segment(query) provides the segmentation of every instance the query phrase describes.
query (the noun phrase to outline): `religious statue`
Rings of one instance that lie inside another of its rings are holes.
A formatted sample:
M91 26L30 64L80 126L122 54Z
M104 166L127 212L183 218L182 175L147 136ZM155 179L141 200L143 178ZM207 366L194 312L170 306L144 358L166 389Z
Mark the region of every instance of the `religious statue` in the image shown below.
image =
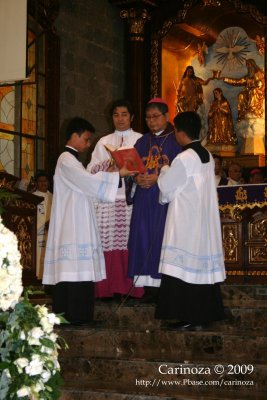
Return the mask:
M191 66L187 66L180 83L177 93L177 99L176 108L177 114L186 111L198 111L199 106L203 104L203 91L202 86L207 84L213 78L208 78L206 81L196 76L195 75L194 68Z
M246 62L246 66L248 70L248 74L241 78L220 78L226 83L235 86L244 86L243 90L242 90L238 96L238 120L240 121L244 119L248 116L252 116L258 118L263 118L264 112L265 85L264 75L264 71L260 69L260 68L253 59L247 59Z
M239 86L243 87L238 96L238 102L237 106L238 116L238 120L235 128L237 136L241 138L242 147L239 153L244 155L249 154L259 155L257 154L265 154L265 121L264 114L265 92L265 81L264 72L256 63L253 59L246 59L247 74L243 77L237 78L218 77L226 83L233 86Z
M208 53L208 48L205 42L202 42L202 44L198 43L197 46L197 53L198 61L200 66L205 66L205 55L209 54Z
M261 35L256 35L255 40L258 52L260 55L264 55L265 51L265 38L260 36Z
M233 122L231 109L228 101L223 94L222 90L219 88L215 88L213 92L214 96L214 99L210 107L208 115L208 125L207 144L222 145L222 144L229 145L237 145L237 138L234 132Z

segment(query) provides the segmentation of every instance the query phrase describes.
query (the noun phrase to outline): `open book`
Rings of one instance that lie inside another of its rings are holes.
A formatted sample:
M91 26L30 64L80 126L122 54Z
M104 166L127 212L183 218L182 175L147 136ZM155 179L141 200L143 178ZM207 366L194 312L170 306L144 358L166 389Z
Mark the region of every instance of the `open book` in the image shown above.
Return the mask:
M113 146L109 144L105 145L104 145L107 151L108 151L115 162L118 168L122 168L126 163L126 168L130 171L137 171L140 173L144 173L146 172L146 168L142 161L142 160L136 149L133 147L126 147L128 146L117 148L117 149Z

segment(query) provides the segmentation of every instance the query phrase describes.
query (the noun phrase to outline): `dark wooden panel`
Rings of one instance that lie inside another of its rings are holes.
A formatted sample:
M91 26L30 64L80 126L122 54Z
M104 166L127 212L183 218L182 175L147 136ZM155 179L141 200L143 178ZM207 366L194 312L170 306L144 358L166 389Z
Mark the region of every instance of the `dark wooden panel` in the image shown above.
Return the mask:
M23 269L23 284L26 285L37 283L36 276L36 251L37 229L37 205L41 202L43 198L15 188L16 183L18 179L6 173L0 172L0 188L5 190L12 194L15 194L19 197L15 198L6 199L2 202L5 210L1 216L5 226L13 232L14 232L18 240L19 250L21 254L21 262Z

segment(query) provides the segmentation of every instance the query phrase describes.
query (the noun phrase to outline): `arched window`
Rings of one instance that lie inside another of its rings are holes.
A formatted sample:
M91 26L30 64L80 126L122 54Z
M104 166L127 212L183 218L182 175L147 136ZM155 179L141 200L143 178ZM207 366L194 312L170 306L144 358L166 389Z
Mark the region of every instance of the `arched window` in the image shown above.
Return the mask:
M53 24L58 11L58 0L49 0L42 2L35 0L28 0L27 41L27 78L19 82L0 85L0 169L18 177L27 183L38 170L52 171L58 151L58 123L59 119L58 110L59 73L58 56L58 39L54 31Z

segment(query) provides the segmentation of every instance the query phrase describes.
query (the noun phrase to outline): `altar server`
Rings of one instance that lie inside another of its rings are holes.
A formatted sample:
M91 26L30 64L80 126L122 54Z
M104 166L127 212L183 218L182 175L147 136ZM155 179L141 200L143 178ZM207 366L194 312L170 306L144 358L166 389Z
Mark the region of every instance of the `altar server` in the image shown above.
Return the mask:
M90 143L95 129L89 122L81 118L76 117L70 121L66 131L67 144L57 163L54 178L54 190L44 269L43 283L47 285L54 285L53 302L53 311L57 313L64 313L66 319L71 323L77 325L89 323L93 320L94 302L94 283L106 278L103 252L97 226L94 205L94 200L115 202L119 180L119 176L124 176L130 174L124 166L119 172L100 172L94 175L90 174L83 166L79 160L79 152L83 152L90 147Z
M216 186L214 178L214 161L212 155L200 144L199 137L201 122L199 116L194 112L183 112L174 118L176 140L183 146L183 151L175 158L170 166L163 166L158 181L160 192L160 202L164 204L169 203L163 240L159 270L162 274L162 279L156 313L156 318L176 321L170 325L175 329L201 329L211 322L224 318L224 310L220 291L219 282L223 282L225 278L225 271L220 222Z

